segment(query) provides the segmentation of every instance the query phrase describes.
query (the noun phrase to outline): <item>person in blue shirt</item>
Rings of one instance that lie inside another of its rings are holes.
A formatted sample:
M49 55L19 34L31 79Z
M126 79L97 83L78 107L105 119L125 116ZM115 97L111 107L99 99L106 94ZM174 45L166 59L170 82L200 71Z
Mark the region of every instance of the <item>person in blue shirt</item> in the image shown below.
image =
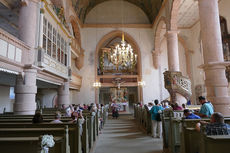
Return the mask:
M213 113L214 113L214 109L212 104L210 103L212 102L207 101L205 97L201 96L200 95L199 100L202 105L201 107L198 115L203 118L210 118Z
M164 110L164 108L163 107L159 105L159 101L157 99L154 101L155 105L151 108L150 113L151 113L152 125L152 137L154 138L158 137L156 138L161 138L162 132L162 123L158 118L159 112Z
M184 112L185 119L200 119L200 116L193 114L189 109L185 109Z

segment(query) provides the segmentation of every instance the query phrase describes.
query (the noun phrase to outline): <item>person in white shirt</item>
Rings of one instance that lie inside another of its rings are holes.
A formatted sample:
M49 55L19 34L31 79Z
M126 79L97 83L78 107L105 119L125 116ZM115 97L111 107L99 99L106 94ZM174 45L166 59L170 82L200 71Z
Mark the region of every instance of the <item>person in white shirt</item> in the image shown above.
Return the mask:
M150 111L153 106L153 103L151 102L149 102L147 106L149 111Z
M64 122L60 121L61 117L61 113L60 112L56 112L55 115L55 120L51 121L51 123L62 123Z

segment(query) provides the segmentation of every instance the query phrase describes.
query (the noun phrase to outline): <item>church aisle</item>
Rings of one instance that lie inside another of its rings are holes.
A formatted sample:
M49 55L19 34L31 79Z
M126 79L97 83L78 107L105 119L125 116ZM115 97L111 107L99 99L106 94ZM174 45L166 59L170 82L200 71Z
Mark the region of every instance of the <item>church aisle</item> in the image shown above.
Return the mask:
M130 116L123 116L118 119L109 119L106 124L100 135L96 145L94 153L162 153L162 149L163 141L162 139L154 139L147 135L142 131L138 128L138 126L135 122L134 118Z

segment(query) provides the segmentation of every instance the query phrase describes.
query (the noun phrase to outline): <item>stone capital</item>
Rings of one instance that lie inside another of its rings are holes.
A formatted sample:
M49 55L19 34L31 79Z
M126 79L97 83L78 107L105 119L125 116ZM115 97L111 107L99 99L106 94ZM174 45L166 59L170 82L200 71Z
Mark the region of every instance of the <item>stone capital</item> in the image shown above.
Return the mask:
M166 38L171 35L176 34L178 35L180 31L176 30L170 30L166 31L166 33L164 34L164 38L165 36Z

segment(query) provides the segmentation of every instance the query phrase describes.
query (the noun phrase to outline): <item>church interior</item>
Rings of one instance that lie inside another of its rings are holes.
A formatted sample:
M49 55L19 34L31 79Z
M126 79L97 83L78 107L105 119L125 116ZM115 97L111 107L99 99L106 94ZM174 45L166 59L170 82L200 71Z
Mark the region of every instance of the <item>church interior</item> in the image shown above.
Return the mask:
M202 122L212 122L213 114L220 113L225 123L230 123L230 35L228 31L230 27L230 0L225 0L0 0L0 145L4 153L38 152L45 153L113 153L117 152L128 153L229 153L230 133L226 134L211 136L202 133L206 128ZM193 112L201 112L208 102L213 110L210 116L199 119L187 120L185 110ZM37 114L42 115L42 123L33 124L32 119ZM161 134L157 136L154 135L154 126L158 130ZM54 119L62 122L53 124L49 123ZM201 122L201 132L197 131L197 126ZM156 114L160 114L160 121L155 120ZM174 105L179 106L182 110L174 110ZM165 102L169 105L170 109L166 109ZM43 140L49 142L43 145ZM154 112L153 107L158 109ZM203 99L208 101L203 103ZM163 111L158 111L161 107Z

